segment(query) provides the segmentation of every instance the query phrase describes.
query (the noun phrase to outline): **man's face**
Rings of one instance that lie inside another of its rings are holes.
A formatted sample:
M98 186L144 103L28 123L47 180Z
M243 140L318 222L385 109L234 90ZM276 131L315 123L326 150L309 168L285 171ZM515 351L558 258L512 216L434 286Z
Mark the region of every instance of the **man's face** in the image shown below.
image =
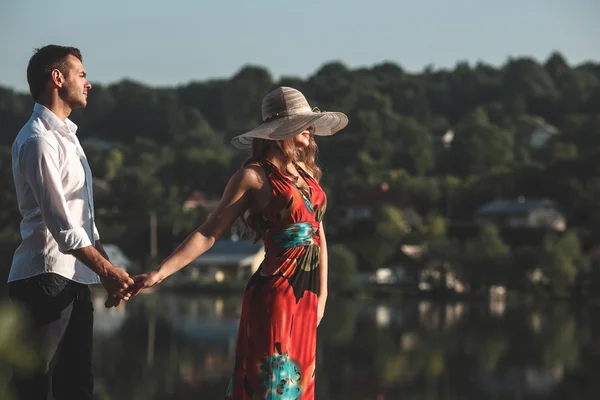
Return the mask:
M64 82L59 92L61 98L73 109L84 108L87 104L87 95L92 86L87 80L86 73L80 60L76 56L69 55L67 61L69 65L68 71L64 77Z

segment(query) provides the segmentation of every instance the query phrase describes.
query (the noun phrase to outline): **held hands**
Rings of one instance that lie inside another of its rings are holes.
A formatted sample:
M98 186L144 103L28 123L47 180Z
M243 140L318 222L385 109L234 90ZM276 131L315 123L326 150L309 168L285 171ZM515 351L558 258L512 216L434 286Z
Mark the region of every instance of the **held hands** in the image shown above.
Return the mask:
M134 277L135 283L132 291L132 295L134 296L140 293L144 289L149 288L159 283L164 279L158 271L154 270Z
M128 289L136 282L128 275L126 271L117 267L113 266L107 270L106 274L100 277L101 282L105 289L108 295L108 299L105 303L106 307L118 306L122 300L128 300L130 296Z
M105 307L109 308L118 306L124 300L129 300L130 297L135 296L141 292L141 290L151 287L161 282L164 278L161 277L158 271L153 271L130 278L130 282L128 286L121 285L117 291L110 292L107 287L107 292L109 293L109 297L105 303Z

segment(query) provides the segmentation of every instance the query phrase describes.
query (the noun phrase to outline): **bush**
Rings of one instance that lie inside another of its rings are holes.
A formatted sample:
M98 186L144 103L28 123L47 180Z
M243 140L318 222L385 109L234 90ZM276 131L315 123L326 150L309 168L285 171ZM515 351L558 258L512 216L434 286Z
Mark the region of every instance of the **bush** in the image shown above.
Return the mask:
M345 290L351 287L357 270L357 259L353 252L347 246L340 244L335 244L328 247L329 287L334 290Z

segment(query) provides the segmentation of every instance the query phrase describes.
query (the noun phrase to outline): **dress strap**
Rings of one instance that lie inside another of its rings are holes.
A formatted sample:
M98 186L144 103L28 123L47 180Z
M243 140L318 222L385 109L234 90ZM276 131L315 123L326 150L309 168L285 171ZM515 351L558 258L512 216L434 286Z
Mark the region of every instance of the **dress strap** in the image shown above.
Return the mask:
M313 194L313 188L307 180L315 180L303 170L295 163L293 164L297 169L300 176L304 179L307 186L308 193L304 193L297 184L293 182L291 178L283 173L283 171L267 159L263 159L262 162L269 168L282 180L284 185L289 185L300 193L304 200L308 208L312 211L311 199ZM277 185L271 181L271 185L275 188ZM309 176L305 179L305 174Z
M313 181L316 181L314 177L300 166L300 165L295 162L294 163L294 164L296 168L302 175L305 179L307 178Z

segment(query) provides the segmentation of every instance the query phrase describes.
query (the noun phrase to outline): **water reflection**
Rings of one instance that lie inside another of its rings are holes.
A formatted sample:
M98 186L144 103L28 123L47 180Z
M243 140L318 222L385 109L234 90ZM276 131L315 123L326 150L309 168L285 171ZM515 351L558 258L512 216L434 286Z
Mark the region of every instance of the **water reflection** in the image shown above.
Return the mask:
M332 298L319 331L318 354L317 399L379 400L400 399L596 399L600 386L596 376L600 364L600 318L597 310L571 307L561 304L543 308L529 308L494 304L437 303L422 301L385 302L345 300ZM222 399L232 368L241 297L190 297L164 294L142 295L116 309L107 310L102 307L103 298L98 294L96 306L95 363L98 398L107 400L134 399Z

